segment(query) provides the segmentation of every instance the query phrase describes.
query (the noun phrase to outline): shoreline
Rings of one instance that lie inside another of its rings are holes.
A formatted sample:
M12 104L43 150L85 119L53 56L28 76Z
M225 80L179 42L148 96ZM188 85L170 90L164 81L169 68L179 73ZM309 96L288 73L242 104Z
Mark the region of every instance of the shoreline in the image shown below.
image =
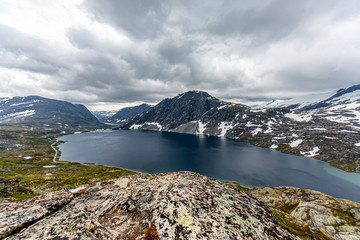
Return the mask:
M90 163L74 162L64 160L60 160L66 162L77 163L81 165L90 166L97 166L95 165L101 166L110 167L119 169L134 172L140 174L152 174L147 172L142 172L138 170L129 169L125 168L122 168L114 166L107 165L101 164ZM56 141L50 145L53 150L55 151L55 156L54 154L53 161L55 163L61 163L60 161L56 161L56 159L59 153L61 153L61 151L55 148L54 145L60 141L57 139L55 139ZM60 135L62 136L58 136L57 138L59 137L66 136L64 135ZM90 132L94 132L99 130L95 130L94 131L90 131ZM65 134L68 135L73 135L71 134ZM75 134L74 132L73 134Z

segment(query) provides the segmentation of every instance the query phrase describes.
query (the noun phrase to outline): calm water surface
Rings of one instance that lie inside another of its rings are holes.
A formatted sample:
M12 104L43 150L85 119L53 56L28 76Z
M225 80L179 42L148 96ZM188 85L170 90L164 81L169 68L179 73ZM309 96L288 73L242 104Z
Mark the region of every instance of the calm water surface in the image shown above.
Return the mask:
M67 142L60 145L61 155L60 160L80 162L88 162L156 173L185 170L197 172L215 178L222 180L236 181L243 185L250 187L259 186L292 186L309 189L318 190L336 197L344 198L360 202L360 174L348 173L329 166L327 163L309 158L300 157L279 153L274 150L255 147L249 144L224 138L161 132L120 130L114 131L107 130L62 136L58 139Z

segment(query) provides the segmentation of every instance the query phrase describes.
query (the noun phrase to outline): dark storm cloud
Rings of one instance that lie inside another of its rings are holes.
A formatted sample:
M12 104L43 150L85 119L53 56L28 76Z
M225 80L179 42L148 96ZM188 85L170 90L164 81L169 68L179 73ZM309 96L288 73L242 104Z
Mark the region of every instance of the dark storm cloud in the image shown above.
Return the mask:
M196 47L196 43L193 41L187 40L189 41L180 41L182 42L171 40L166 41L159 46L157 50L161 57L170 64L174 64L185 63L189 60L189 55L193 52Z
M288 35L292 31L301 23L304 16L306 16L306 11L309 6L307 6L306 1L295 1L280 0L276 1L272 1L267 5L256 8L245 9L243 10L231 9L227 12L219 15L218 19L209 26L210 32L221 35L241 35L245 37L249 36L258 42L264 43L268 43L284 37Z
M145 0L134 1L132 0L120 0L122 1L112 0L101 1L93 0L87 0L86 5L93 13L97 20L111 24L118 28L126 30L134 36L140 38L150 38L155 37L158 32L161 32L162 28L170 10L166 1L156 0L149 1Z

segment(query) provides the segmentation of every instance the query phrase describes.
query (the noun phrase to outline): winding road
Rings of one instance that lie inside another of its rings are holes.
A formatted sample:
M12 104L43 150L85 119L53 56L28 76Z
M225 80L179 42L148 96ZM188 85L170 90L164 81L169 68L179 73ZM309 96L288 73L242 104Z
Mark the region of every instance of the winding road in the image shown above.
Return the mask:
M58 163L57 159L56 161L58 154L58 150L53 146L59 141L55 141L55 142L51 144L51 148L55 151L55 156L54 154L53 161L54 163Z

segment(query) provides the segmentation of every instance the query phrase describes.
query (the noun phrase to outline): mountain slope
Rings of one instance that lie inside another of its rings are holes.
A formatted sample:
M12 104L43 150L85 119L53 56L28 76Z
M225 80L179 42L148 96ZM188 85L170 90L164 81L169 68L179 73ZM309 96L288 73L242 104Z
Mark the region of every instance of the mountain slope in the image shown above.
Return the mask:
M128 107L121 109L109 119L112 122L116 123L125 122L129 120L138 114L143 112L151 107L150 105L146 104L142 104L137 106L132 107Z
M96 127L102 125L96 118L84 105L78 104L73 104L68 102L44 98L37 96L30 96L26 97L2 98L0 100L0 123L8 123L12 122L19 123L48 124L54 125L71 126Z
M360 95L360 83L359 85L355 85L348 88L340 89L339 90L321 94L316 94L308 95L287 100L275 100L264 105L263 108L286 107L290 109L295 110L298 112L313 110L323 108L335 108L333 107L341 108L345 106L343 105L348 105L354 103L359 103ZM356 104L356 108L360 106L360 104Z
M299 104L295 108L293 102L288 107L272 107L268 106L260 109L251 109L239 104L224 102L203 92L191 91L163 101L139 115L122 126L126 129L139 129L156 130L195 134L204 134L216 136L223 136L239 140L247 141L257 146L271 148L283 152L301 156L312 157L328 162L332 165L347 171L360 172L360 99L358 87L354 86L350 89L340 90L336 93L321 97L317 97L323 105L328 104L324 107L310 108L306 111L305 107L317 105L315 101L304 105Z
M112 110L110 111L91 111L94 116L101 122L106 123L108 123L108 121L113 115L117 113L117 111L116 110Z

